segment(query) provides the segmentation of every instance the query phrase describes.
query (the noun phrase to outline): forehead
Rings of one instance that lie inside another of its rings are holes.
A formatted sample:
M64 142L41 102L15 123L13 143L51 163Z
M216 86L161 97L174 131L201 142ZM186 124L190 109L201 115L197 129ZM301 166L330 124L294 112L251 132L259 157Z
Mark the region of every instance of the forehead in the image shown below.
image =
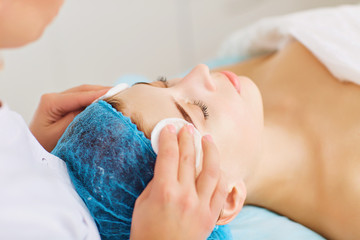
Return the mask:
M172 97L168 89L162 88L158 82L154 82L151 86L143 84L135 85L130 88L125 90L118 95L124 102L126 106L126 110L124 114L130 116L136 114L142 118L145 130L146 131L151 132L152 130L159 121L165 118L181 117L181 116L174 106L172 101Z

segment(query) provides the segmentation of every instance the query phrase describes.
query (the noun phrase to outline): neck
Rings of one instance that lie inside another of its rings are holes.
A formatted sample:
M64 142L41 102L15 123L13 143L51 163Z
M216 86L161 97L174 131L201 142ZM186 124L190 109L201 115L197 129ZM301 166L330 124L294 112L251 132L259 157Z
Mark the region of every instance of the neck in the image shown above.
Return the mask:
M318 136L314 132L314 126L311 122L300 99L304 100L307 96L299 94L306 91L298 91L301 86L295 83L303 83L305 79L315 79L303 74L309 72L315 72L311 64L315 65L313 57L301 44L289 44L286 48L277 53L252 59L233 66L228 69L238 74L247 76L254 80L262 93L264 106L264 117L265 121L263 154L258 163L252 171L250 176L244 179L247 187L247 199L245 203L264 207L287 216L303 215L303 213L297 213L296 207L301 210L309 206L309 202L318 203L316 197L308 194L316 191L322 181L319 177L322 167L319 159L316 140ZM299 58L303 59L302 64L298 64ZM294 84L288 84L290 78ZM303 69L311 69L311 71L303 71Z
M272 124L272 122L265 122L263 151L262 156L257 165L253 175L246 180L246 184L248 193L247 197L246 204L261 206L280 213L284 214L284 206L294 206L288 202L293 203L292 194L299 196L296 200L301 201L301 196L305 196L307 191L306 184L302 184L302 181L308 181L308 179L297 178L310 166L304 164L304 159L309 159L307 148L307 141L299 134L297 134L295 129L292 129L284 124ZM304 185L304 189L299 187Z

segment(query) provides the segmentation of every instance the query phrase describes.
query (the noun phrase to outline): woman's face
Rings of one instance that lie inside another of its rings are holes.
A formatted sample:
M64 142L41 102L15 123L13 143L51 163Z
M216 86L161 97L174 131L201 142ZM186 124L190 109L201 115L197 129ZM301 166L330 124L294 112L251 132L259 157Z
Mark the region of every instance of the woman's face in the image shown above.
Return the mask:
M263 115L261 95L255 84L249 79L245 77L239 77L239 91L229 79L226 74L217 72L210 73L207 66L202 64L197 66L185 77L181 79L174 79L170 80L166 83L160 81L154 82L149 85L145 84L137 84L130 88L120 93L119 96L125 103L126 107L124 114L130 116L137 113L142 118L146 135L149 136L155 125L162 119L173 117L181 118L193 123L196 128L203 134L207 133L211 134L220 152L221 158L221 167L228 174L232 174L239 175L239 171L245 172L246 164L251 164L251 162L259 151L263 126Z
M0 0L0 48L18 47L31 42L39 38L46 27L57 14L64 0Z

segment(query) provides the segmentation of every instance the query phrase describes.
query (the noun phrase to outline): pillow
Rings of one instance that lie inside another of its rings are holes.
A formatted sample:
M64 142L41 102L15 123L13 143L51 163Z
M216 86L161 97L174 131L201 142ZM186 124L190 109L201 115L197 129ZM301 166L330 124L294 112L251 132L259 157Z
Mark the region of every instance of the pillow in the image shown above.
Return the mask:
M313 240L324 240L326 239L309 229L300 224L290 220L286 217L282 216L263 208L252 206L245 206L236 218L229 224L234 240L240 239L253 240L261 240L265 239L270 240L289 240L287 239L296 240L310 239Z

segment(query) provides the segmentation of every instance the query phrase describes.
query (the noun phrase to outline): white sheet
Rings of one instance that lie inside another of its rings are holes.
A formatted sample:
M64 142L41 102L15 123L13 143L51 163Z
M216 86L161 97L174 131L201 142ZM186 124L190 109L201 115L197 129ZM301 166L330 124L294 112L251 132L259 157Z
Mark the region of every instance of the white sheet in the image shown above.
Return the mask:
M360 4L355 5L348 5L332 8L324 8L291 14L279 17L266 18L244 29L238 31L231 35L229 39L224 43L220 51L220 57L232 57L236 56L249 57L271 52L281 49L287 43L294 38L298 40L310 50L328 69L337 79L344 81L348 81L360 84Z

